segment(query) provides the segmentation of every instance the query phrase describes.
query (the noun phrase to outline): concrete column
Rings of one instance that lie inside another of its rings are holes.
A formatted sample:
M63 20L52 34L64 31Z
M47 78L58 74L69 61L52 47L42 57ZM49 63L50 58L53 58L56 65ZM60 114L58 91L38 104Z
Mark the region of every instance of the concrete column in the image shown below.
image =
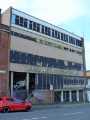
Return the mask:
M13 72L11 72L11 86L10 93L11 91L11 96L13 96Z
M27 96L29 93L29 73L27 73L26 76L26 84Z
M76 93L77 98L77 102L79 102L79 90L77 90Z
M69 101L72 102L72 93L73 92L69 91Z
M63 97L63 91L61 91L61 102L64 102Z

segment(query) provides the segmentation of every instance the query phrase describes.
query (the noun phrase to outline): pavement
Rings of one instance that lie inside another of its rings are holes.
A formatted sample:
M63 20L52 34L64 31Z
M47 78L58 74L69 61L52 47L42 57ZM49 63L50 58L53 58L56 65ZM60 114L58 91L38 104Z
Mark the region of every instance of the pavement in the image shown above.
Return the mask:
M59 103L55 104L43 104L33 105L32 109L37 110L51 108L58 108L69 107L73 107L85 105L86 107L86 105L90 105L90 103Z

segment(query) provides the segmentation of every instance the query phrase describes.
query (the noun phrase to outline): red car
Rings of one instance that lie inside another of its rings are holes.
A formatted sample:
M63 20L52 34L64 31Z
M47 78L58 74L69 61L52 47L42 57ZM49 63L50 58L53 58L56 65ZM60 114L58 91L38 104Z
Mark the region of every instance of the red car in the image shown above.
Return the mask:
M5 96L6 97L1 97L0 100L0 112L4 112L17 111L22 111L20 110L24 111L23 110L27 111L31 109L32 107L32 105L30 101L24 101L13 98Z

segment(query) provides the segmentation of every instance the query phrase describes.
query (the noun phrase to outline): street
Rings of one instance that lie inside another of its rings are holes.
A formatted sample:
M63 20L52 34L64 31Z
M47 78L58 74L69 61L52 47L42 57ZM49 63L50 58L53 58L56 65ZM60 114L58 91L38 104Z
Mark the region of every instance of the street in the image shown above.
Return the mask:
M61 106L57 107L48 107L36 109L34 107L31 111L27 112L20 112L4 113L0 113L0 120L90 120L90 104L83 104L79 105L70 105L70 106L68 105L64 106L66 105L59 107Z

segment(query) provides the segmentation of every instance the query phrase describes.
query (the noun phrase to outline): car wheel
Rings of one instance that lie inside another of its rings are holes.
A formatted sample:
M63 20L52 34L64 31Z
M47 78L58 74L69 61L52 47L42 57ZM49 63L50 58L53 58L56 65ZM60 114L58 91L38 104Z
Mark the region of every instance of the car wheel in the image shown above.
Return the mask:
M27 112L32 108L28 107L26 108L26 112Z
M11 111L8 109L10 108L6 107L4 108L3 109L3 113L7 113Z

